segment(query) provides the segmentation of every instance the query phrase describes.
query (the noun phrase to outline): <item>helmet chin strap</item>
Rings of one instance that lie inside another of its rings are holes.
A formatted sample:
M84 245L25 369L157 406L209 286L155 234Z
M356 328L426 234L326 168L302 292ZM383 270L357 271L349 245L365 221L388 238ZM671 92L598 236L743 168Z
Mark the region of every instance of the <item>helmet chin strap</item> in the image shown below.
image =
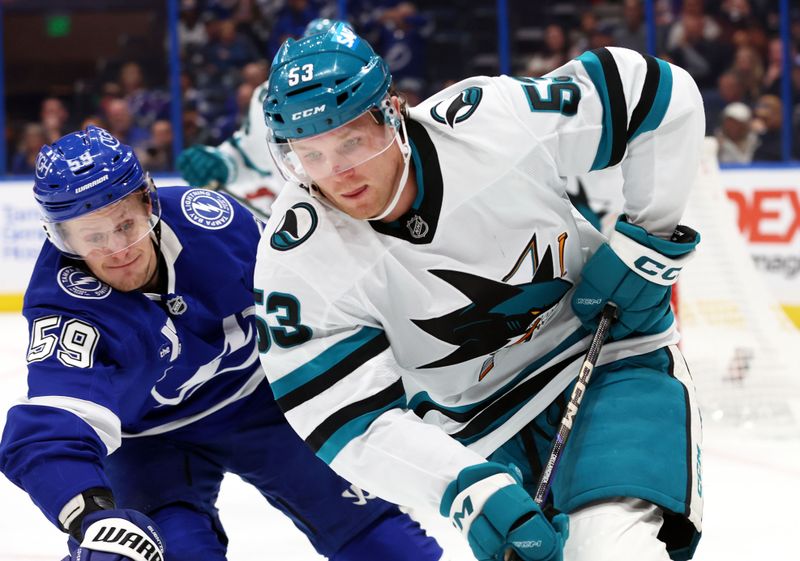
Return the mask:
M405 124L405 121L401 116L400 121L400 126L402 133L402 141L400 138L401 134L396 135L398 145L401 151L403 158L403 171L399 183L395 189L394 195L392 199L385 209L378 215L368 219L371 221L379 221L384 219L394 211L406 186L407 181L410 170L410 163L411 149L408 140Z

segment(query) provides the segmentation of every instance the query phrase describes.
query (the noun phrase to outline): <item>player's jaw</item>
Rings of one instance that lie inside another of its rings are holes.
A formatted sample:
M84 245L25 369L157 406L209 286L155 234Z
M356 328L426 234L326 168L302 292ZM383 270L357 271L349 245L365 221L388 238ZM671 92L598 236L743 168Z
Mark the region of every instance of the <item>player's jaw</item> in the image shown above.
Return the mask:
M142 289L154 280L157 265L158 261L153 243L149 236L148 236L126 249L110 255L90 255L85 258L86 263L96 277L118 291L127 292Z

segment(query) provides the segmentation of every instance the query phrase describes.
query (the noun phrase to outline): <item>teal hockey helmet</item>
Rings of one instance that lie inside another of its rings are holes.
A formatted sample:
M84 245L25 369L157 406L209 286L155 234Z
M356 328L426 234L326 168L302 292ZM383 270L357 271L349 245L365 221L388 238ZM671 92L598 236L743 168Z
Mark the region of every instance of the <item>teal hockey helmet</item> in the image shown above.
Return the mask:
M395 146L402 158L402 171L391 201L384 211L370 219L381 220L394 209L406 184L411 151L399 102L390 96L391 75L387 63L344 22L336 22L327 32L284 43L274 59L269 80L269 89L263 105L268 132L268 145L277 167L283 176L308 187L319 187L329 178L336 176L342 177L352 169L366 164Z
M309 22L303 32L302 37L306 37L326 32L334 25L338 23L344 23L337 20L326 18L316 18ZM345 25L350 25L345 23Z
M297 40L289 39L281 46L273 61L269 81L269 89L263 105L266 123L276 139L285 140L302 138L327 132L353 120L372 108L379 107L386 96L391 83L391 74L385 61L345 22L336 22L327 31Z

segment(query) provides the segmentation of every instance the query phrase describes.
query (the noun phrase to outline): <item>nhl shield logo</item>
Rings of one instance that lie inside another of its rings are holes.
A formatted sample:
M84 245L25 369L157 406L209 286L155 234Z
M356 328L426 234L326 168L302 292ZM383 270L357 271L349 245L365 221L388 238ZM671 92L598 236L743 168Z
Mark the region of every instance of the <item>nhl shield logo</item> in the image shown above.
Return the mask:
M214 230L222 229L232 222L234 215L234 208L224 196L216 192L205 189L190 189L181 196L181 207L184 215L188 220L205 229Z
M286 213L273 234L271 235L270 242L271 247L279 251L286 251L298 246L308 239L317 227L318 221L317 214L313 206L307 203L299 203L292 206Z
M171 315L181 315L186 312L188 308L187 304L181 295L176 295L167 299L166 304L167 309Z
M107 297L111 292L111 287L96 278L73 266L67 266L58 271L57 278L58 284L66 293L74 297L82 299L102 299Z
M406 224L410 234L413 238L418 239L424 238L429 233L429 227L426 221L418 215L416 214L410 218Z

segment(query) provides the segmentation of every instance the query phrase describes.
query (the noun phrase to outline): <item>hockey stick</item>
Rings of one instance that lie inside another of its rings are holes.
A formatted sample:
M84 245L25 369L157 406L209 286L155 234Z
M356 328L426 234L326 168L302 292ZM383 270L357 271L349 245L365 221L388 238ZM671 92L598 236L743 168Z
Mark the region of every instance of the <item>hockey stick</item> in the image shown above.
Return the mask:
M589 347L565 411L561 419L558 431L552 444L548 460L539 480L534 500L540 506L544 503L552 485L552 478L570 433L588 384L590 380L597 360L610 328L611 323L616 317L617 309L614 304L609 303L603 308L600 320Z
M571 432L573 423L578 411L601 350L609 331L612 322L617 316L617 307L611 303L607 303L602 311L600 320L587 352L577 380L572 392L565 412L561 419L558 431L552 444L548 460L539 480L534 500L540 507L545 501L552 485L552 478L564 447ZM505 553L504 561L517 561L521 559L510 547Z
M236 194L229 190L226 185L217 180L212 180L200 188L225 193L240 203L265 224L268 220L269 216L255 206L246 198Z

